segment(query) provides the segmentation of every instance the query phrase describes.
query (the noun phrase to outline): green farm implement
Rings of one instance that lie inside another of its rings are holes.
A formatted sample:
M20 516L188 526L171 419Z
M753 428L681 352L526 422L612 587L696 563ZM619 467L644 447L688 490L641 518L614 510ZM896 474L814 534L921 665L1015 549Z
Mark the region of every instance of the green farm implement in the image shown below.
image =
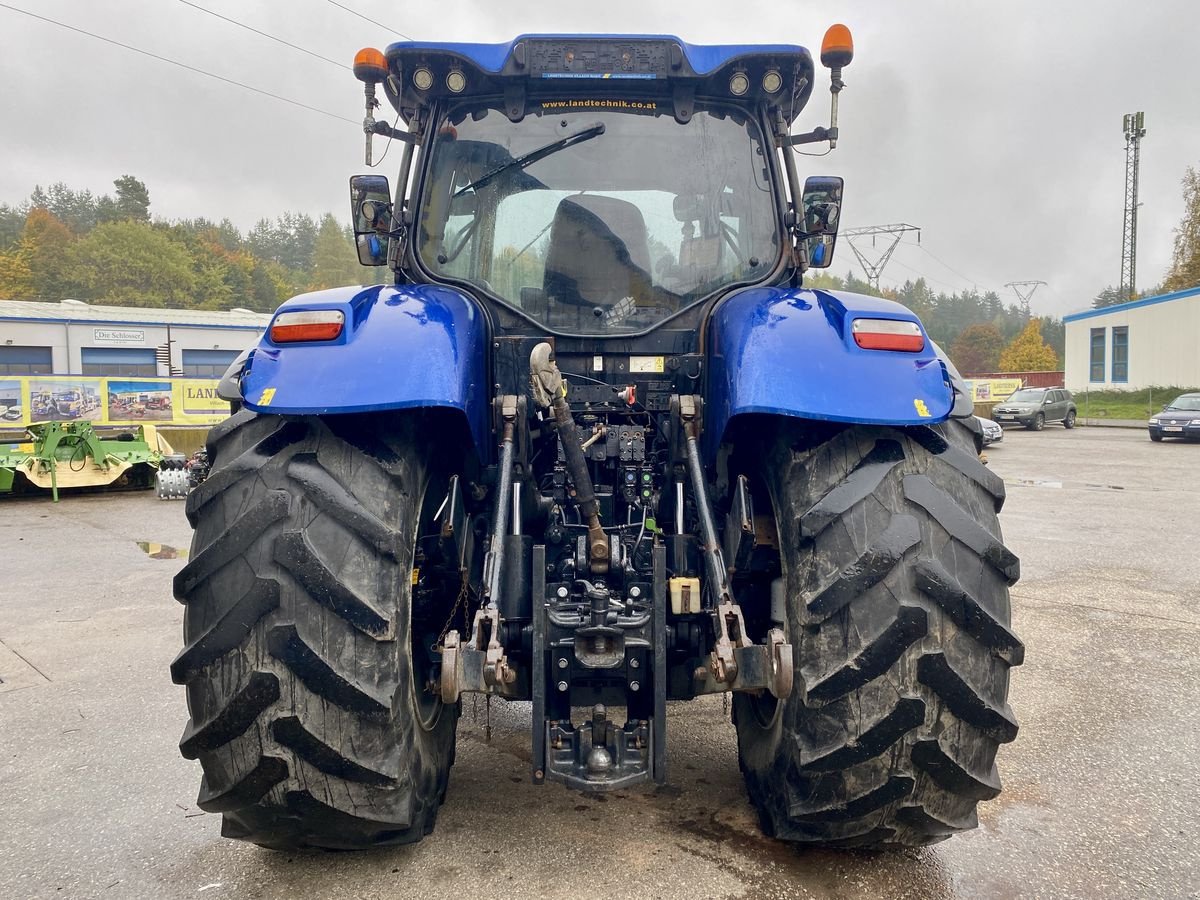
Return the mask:
M49 490L57 502L59 489L96 488L109 487L121 489L152 487L163 458L174 452L153 425L140 425L136 433L124 433L109 437L98 434L90 423L82 422L49 422L30 426L27 431L29 441L0 449L0 495L34 488Z

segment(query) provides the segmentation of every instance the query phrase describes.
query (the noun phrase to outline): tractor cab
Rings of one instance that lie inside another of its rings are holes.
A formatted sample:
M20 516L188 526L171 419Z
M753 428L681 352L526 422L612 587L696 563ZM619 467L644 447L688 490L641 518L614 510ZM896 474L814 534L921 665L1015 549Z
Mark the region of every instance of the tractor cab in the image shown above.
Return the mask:
M383 216L386 189L378 176L361 176L352 189L352 204L365 262L393 262L409 279L449 283L503 309L500 318L551 334L611 336L641 334L725 291L768 281L782 272L830 262L836 215L811 234L801 229L815 217L791 213L791 198L800 198L793 165L777 149L802 140L836 139L836 128L792 139L787 132L813 91L813 62L807 49L793 45L700 47L669 37L567 38L524 36L505 46L397 43L376 57L364 50L355 71L368 85L368 131L420 145L426 161L418 167L411 199L397 194L392 215ZM402 133L372 118L376 83L410 128ZM390 254L386 244L402 231Z

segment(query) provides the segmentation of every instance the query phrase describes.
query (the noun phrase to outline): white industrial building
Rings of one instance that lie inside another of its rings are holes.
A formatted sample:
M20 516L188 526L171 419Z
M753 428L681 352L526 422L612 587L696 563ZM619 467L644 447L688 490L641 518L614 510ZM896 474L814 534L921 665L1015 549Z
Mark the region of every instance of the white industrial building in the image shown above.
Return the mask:
M1137 390L1157 386L1200 387L1200 286L1186 290L1065 316L1065 387L1077 392L1087 389Z
M94 305L75 300L47 302L0 300L0 375L98 375L219 377L242 350L256 343L271 317L248 310L208 311Z

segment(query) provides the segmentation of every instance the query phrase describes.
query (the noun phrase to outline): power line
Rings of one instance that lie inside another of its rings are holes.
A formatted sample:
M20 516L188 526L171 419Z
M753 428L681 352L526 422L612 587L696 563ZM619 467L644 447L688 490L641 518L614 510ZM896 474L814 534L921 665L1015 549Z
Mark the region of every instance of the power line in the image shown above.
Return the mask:
M176 60L156 54L146 50L46 17L0 2L0 7L71 31L139 54L243 89L251 92L357 126L361 123L342 116L281 95L276 94Z
M391 32L410 41L415 39L408 35L382 23L368 17L351 8L333 0L326 0L330 4L372 24Z
M351 67L261 30L223 15L189 0L178 0L187 6L239 27L328 63L344 70L350 70Z

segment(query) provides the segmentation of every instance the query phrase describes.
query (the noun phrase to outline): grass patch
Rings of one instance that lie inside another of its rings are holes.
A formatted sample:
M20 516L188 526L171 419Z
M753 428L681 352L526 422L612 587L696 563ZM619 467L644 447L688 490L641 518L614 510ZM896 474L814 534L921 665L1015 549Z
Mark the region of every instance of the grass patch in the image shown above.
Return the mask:
M1074 398L1081 418L1110 419L1145 419L1161 410L1164 405L1183 393L1200 392L1200 388L1187 388L1172 386L1158 386L1134 391L1105 390L1101 391L1090 390L1075 392Z

